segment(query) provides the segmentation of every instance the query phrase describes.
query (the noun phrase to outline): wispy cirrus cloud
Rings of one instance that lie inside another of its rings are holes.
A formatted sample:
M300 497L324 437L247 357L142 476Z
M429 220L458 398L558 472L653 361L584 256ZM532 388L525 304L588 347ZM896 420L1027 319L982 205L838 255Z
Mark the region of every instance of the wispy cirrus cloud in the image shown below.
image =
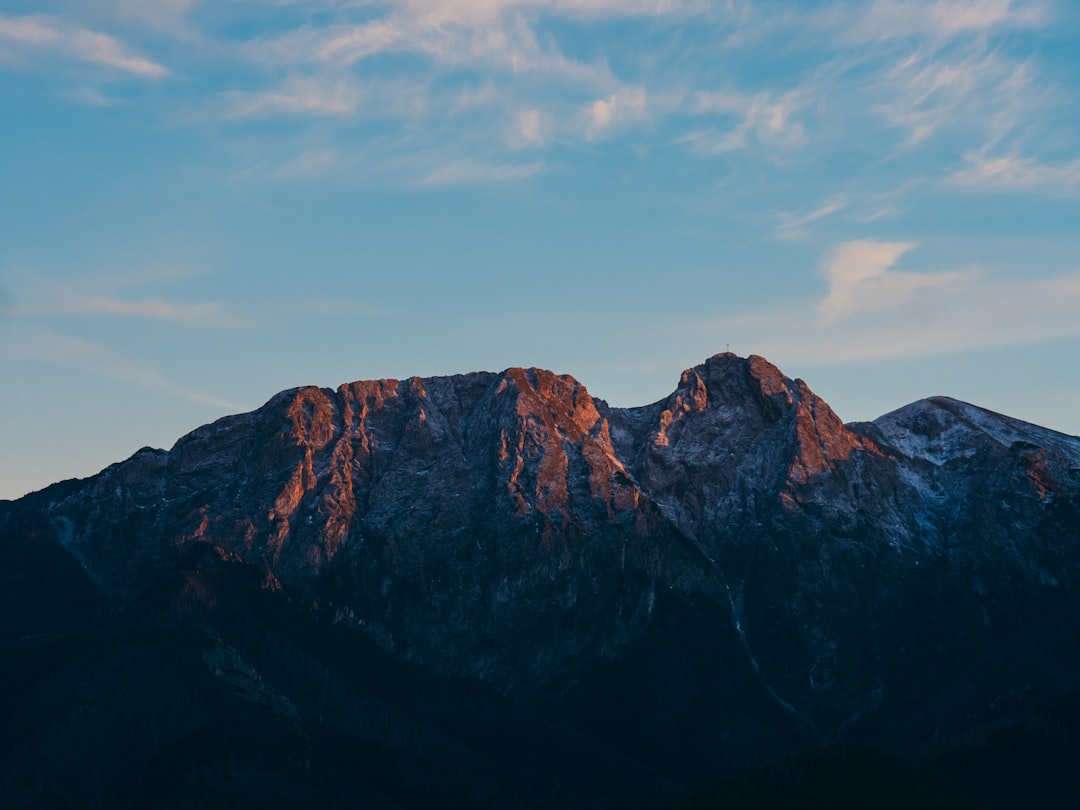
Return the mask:
M340 23L322 27L304 27L281 34L258 38L243 44L242 53L253 61L287 66L325 62L336 63L346 67L374 55L400 50L421 49L419 41L411 41L406 28L392 20L377 19L357 24Z
M277 87L259 92L227 91L221 97L228 117L237 119L266 117L276 115L349 116L356 112L362 93L356 82L340 79L327 80L317 77L289 76Z
M918 146L937 133L945 131L969 131L985 145L997 143L1023 130L1032 130L1039 121L1039 110L1050 108L1055 102L1055 92L1040 83L1030 62L1004 56L980 42L958 52L945 54L920 51L906 55L890 67L873 82L871 89L882 100L872 108L888 126L907 131L906 146Z
M59 57L112 69L135 77L151 79L163 77L169 72L164 66L131 50L113 36L89 29L70 26L61 19L43 16L0 16L0 44L5 43L21 57L28 60L38 57Z
M385 16L356 23L336 23L321 27L305 27L279 35L256 39L243 45L240 51L254 61L278 66L327 65L342 69L353 68L363 61L385 54L407 54L422 57L444 69L477 68L515 76L537 74L593 88L613 87L617 82L603 59L590 62L568 57L555 43L538 38L534 21L522 16L505 16L500 13L506 7L501 4L490 14L463 13L471 4L442 8L442 4L434 4L431 13L425 13L425 8L406 5L395 8Z
M699 154L721 156L757 143L774 148L785 143L776 133L791 135L788 143L812 152L830 148L832 139L840 135L855 147L874 142L876 154L885 160L918 159L920 150L932 149L944 142L965 144L960 151L1061 139L1052 114L1068 105L1071 94L1058 89L1041 69L1039 56L1023 38L1040 36L1061 16L1050 3L1022 0L876 0L872 3L837 1L812 9L792 8L772 14L745 3L737 25L753 45L803 50L818 68L804 73L801 82L787 91L789 104L781 106L775 88L759 93L757 114L747 114L745 99L755 97L743 89L719 95L717 112L739 116L736 127L695 128L684 140Z
M805 91L795 90L780 94L762 92L750 94L725 90L697 92L690 104L689 111L697 117L732 122L728 128L722 129L716 126L691 131L681 138L680 142L688 144L693 151L706 155L715 155L745 149L756 143L793 147L801 145L805 138L803 125L796 115L810 103L810 97Z
M36 0L39 6L80 26L95 28L108 27L118 27L131 32L143 32L188 41L200 39L196 25L190 17L207 3L200 0L100 0Z
M764 176L781 166L803 170L825 155L862 150L864 160L934 162L931 170L944 175L943 145L954 154L1030 155L1034 164L1068 166L1047 160L1046 144L1076 137L1060 131L1049 113L1068 104L1069 93L1055 90L1034 43L1061 16L1054 4L1037 0L842 0L806 5L666 0L402 0L398 2L304 2L208 4L193 0L161 0L162 22L138 0L46 0L52 15L0 16L0 55L59 54L112 67L119 75L164 76L165 63L177 62L177 71L198 79L171 118L195 127L230 121L255 145L254 153L281 150L270 130L279 119L320 139L322 156L363 152L374 169L437 152L453 156L446 164L520 168L520 150L530 150L546 168L560 165L541 150L591 149L625 137L640 138L643 148L679 144L692 154L722 165L745 159L759 161ZM119 98L80 76L80 90L65 93L84 104L107 106ZM971 187L978 179L974 164L953 171L948 186ZM318 176L318 165L299 162L298 176ZM747 42L770 57L766 65L744 49ZM781 224L778 235L797 233L802 226ZM905 209L893 205L878 209L882 217ZM355 120L379 124L358 133ZM1049 186L1024 181L1031 192ZM416 175L400 179L415 188Z
M441 24L471 22L488 22L507 12L551 13L585 18L604 17L694 15L704 13L711 5L705 2L684 0L405 0L403 5L416 15L433 24Z
M806 226L819 220L832 216L845 208L845 202L835 200L821 204L816 208L806 213L781 212L777 216L779 223L776 230L777 235L782 239L792 239L802 234Z
M12 294L7 301L0 300L0 314L25 319L83 316L113 317L226 328L241 328L247 325L245 320L229 312L220 301L178 301L157 297L140 297L124 295L123 290L146 285L173 281L190 275L191 271L164 269L112 276L97 276L91 279L47 279L32 273L24 274L16 296Z
M21 332L5 346L5 362L28 361L76 368L103 378L146 389L155 390L193 402L230 411L249 411L249 406L224 400L171 379L153 366L92 341L64 334L54 330L37 327Z
M697 324L691 330L735 341L747 350L764 355L776 362L812 366L867 360L936 355L968 350L1029 343L1080 335L1080 270L1033 280L998 279L977 268L932 273L895 270L896 261L914 249L916 244L865 241L837 244L821 265L827 289L822 298L793 302Z
M417 183L422 186L436 187L468 184L501 183L522 180L544 171L544 166L541 162L497 164L481 163L462 160L440 166L423 176Z
M946 184L959 189L986 191L1040 192L1053 196L1077 194L1080 190L1080 158L1056 164L1044 163L1036 159L1019 155L1015 153L997 156L974 153L964 155L964 166L949 175Z
M226 314L221 304L217 302L177 303L154 299L128 300L104 296L91 296L83 297L68 294L42 303L9 306L0 309L0 313L15 317L28 317L82 315L115 316L130 318L140 318L189 324L198 324L229 328L236 328L244 325L244 321Z
M851 42L878 41L917 37L947 38L984 33L993 29L1038 27L1047 23L1046 3L1020 0L875 0L867 7L861 3L850 6L836 6L822 14L822 19L839 30L844 40Z

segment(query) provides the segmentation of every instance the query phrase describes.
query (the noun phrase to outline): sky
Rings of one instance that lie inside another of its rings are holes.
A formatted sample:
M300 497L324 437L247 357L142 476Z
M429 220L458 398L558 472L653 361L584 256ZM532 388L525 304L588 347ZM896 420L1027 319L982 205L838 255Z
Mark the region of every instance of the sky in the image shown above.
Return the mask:
M946 394L1068 433L1080 434L1080 193L1080 5L1066 0L887 0L804 2L656 0L0 0L0 498L14 498L58 480L94 473L146 445L168 448L187 431L225 415L258 407L280 389L536 365L572 375L614 406L644 405L670 393L683 370L720 351L763 355L792 377L801 377L847 421L870 419L922 397Z

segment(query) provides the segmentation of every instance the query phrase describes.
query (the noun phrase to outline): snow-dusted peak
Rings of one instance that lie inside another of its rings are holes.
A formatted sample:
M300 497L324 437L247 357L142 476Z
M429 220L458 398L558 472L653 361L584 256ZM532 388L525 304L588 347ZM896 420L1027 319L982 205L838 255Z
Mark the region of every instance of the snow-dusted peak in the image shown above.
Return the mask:
M1080 437L1071 436L997 413L950 397L939 396L920 400L884 415L873 422L885 444L902 455L925 460L937 465L975 454L989 442L1007 448L1017 443L1036 445L1065 458L1074 464L1080 464Z

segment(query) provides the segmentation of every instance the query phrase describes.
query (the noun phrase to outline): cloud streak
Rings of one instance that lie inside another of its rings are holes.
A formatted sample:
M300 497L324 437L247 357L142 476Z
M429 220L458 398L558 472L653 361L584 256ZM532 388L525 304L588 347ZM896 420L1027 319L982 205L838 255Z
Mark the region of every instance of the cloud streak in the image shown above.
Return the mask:
M882 41L923 36L942 38L981 34L991 30L1003 28L1032 28L1044 25L1048 17L1044 4L1011 0L876 0L860 14L860 9L840 8L826 12L829 22L839 27L845 40L851 42Z
M1040 110L1054 107L1056 94L1040 84L1034 67L1028 62L1008 57L988 49L986 43L979 42L958 52L945 54L923 51L906 55L870 84L868 90L882 100L871 107L887 125L907 132L906 147L917 147L941 132L966 132L981 139L983 148L1025 131L1035 132Z
M277 66L323 65L341 70L353 68L360 63L382 55L407 54L424 58L442 69L478 68L516 76L538 74L588 87L612 87L617 83L604 61L585 62L567 57L554 43L541 41L536 32L535 21L523 16L504 16L501 12L508 4L462 3L404 4L393 8L387 15L354 24L337 23L321 27L308 27L246 43L241 51L254 61Z
M188 401L230 411L250 410L248 406L223 400L210 394L180 384L170 379L153 367L91 341L66 335L49 329L35 328L20 334L20 338L6 346L5 356L9 359L46 363L76 368L106 379L179 397Z
M946 181L947 185L962 189L1031 192L1044 192L1051 195L1074 194L1080 189L1080 158L1058 164L1046 164L1032 158L1014 154L992 157L974 153L964 155L965 166L951 174Z
M82 315L138 318L179 323L208 325L226 328L236 328L244 325L242 321L224 313L221 304L214 302L203 302L191 304L180 304L151 299L137 300L126 300L103 296L81 296L62 294L53 300L39 304L0 306L0 314L28 317Z
M769 92L750 94L725 91L703 91L696 94L689 109L695 116L729 121L734 118L735 126L722 130L715 126L691 131L679 140L688 144L692 150L700 154L713 156L744 149L756 144L763 144L791 148L801 146L806 141L803 125L795 116L810 103L810 98L805 91L796 90L777 95Z
M418 181L420 186L436 187L469 184L499 183L523 180L544 171L544 165L538 161L524 164L490 164L465 161L456 161L435 169L424 176Z
M845 203L837 201L822 204L817 208L805 214L797 214L785 212L776 215L780 222L777 228L777 236L782 239L792 239L802 234L806 226L837 213L845 209Z
M348 116L356 112L360 96L358 90L343 82L326 83L310 78L289 78L280 88L254 93L239 91L228 91L222 95L228 117L237 119L258 118L281 115Z
M694 331L735 342L776 362L809 366L932 355L1037 342L1080 335L1080 271L1030 281L998 280L974 268L941 273L901 272L893 269L897 261L915 247L913 243L854 242L837 245L822 264L828 291L820 299L799 301L701 324Z
M814 160L859 133L860 146L889 157L931 148L949 138L953 154L1022 154L1047 164L1037 146L1051 135L1046 111L1067 102L1067 94L1053 92L1026 42L1015 48L1007 37L1044 30L1055 20L1051 5L1031 0L838 0L809 9L797 4L712 3L695 0L403 0L393 3L320 1L222 5L209 15L197 0L161 0L162 19L134 0L106 0L91 6L61 2L65 15L0 16L0 61L15 54L46 72L57 55L147 79L167 75L163 62L136 51L128 42L169 54L197 94L170 117L196 127L229 120L261 148L274 139L274 120L290 119L295 127L321 127L321 151L368 155L376 171L397 160L438 152L457 155L457 162L504 168L515 164L518 150L590 150L598 143L638 136L644 149L676 143L719 164L746 157L775 165ZM780 67L745 71L740 42L763 46ZM80 89L66 94L84 104L109 105L115 98L79 77ZM1041 187L1027 174L998 172L996 185ZM961 188L981 181L974 166L955 171L951 184ZM715 44L703 49L695 44L692 27ZM592 36L606 26L617 26L618 37ZM357 132L354 121L382 124ZM425 185L442 185L438 173Z
M139 78L152 79L165 77L169 72L163 65L133 52L112 36L88 29L69 27L62 22L49 17L27 16L18 17L0 16L0 40L31 55L40 53L57 55L86 63L113 69Z
M867 241L857 241L838 244L823 264L829 292L818 304L820 323L826 324L858 314L903 306L918 292L926 288L948 285L971 279L971 272L963 271L939 274L901 273L891 270L896 262L905 254L917 246L913 243L891 243Z

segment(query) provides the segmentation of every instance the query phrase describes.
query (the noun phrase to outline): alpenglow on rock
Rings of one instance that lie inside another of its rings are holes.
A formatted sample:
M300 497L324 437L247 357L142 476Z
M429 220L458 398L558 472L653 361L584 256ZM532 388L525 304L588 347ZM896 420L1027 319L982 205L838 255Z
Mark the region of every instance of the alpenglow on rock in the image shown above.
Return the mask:
M868 423L846 424L800 380L791 380L763 358L719 354L686 371L668 398L640 408L611 408L572 378L537 369L350 383L333 390L311 387L282 392L256 411L219 420L185 435L170 451L146 449L88 479L59 484L0 507L3 543L51 543L78 562L100 602L121 609L165 576L238 565L256 571L264 589L279 590L308 615L373 641L388 655L443 676L481 679L511 699L570 716L581 701L610 699L597 684L621 680L647 688L659 682L655 662L681 656L709 695L637 694L653 712L634 737L655 734L665 712L699 736L699 768L752 763L807 744L836 741L917 742L998 717L1029 695L1080 684L1080 440L945 398L925 399Z

